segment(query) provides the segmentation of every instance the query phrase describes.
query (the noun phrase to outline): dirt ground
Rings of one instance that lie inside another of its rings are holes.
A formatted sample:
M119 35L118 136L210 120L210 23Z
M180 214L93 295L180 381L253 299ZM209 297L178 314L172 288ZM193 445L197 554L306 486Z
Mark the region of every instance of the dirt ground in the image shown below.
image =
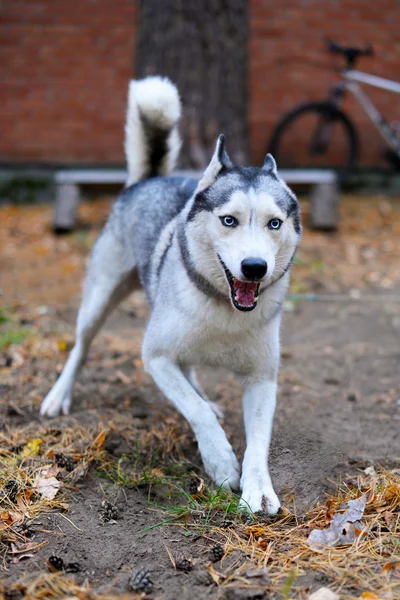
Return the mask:
M400 599L399 576L386 580L381 565L400 565L400 528L393 529L390 553L376 554L363 579L349 576L349 562L335 573L324 566L307 568L297 560L294 545L274 536L282 525L264 524L264 547L239 545L250 525L234 509L236 500L218 496L204 474L192 434L184 421L164 399L141 369L140 346L148 308L141 292L118 307L96 340L76 385L72 414L49 421L38 416L39 404L59 374L71 346L84 264L97 233L108 212L109 199L82 205L81 218L89 226L62 238L54 238L49 229L51 214L49 207L2 207L1 272L2 307L0 317L0 486L32 459L31 478L55 460L55 476L61 481L63 506L48 506L36 514L28 511L23 543L21 529L15 529L14 547L6 537L1 542L0 577L8 586L24 577L49 573L49 556L61 557L64 564L73 563L75 584L106 594L123 594L132 589L132 573L145 568L154 585L147 595L168 600L215 598L238 600L250 598L304 598L323 585L339 592L341 598ZM291 293L285 306L282 333L282 361L270 463L275 489L288 511L283 518L297 526L343 482L351 482L369 467L394 474L400 497L400 198L344 198L341 229L335 234L305 232L292 275ZM238 456L243 456L244 440L240 401L240 385L231 374L218 370L199 368L199 376L209 397L219 402L225 412L224 426ZM66 467L56 453L71 456L73 468ZM83 473L76 468L82 455L87 457ZM215 546L222 546L224 557L217 561ZM39 438L41 449L36 452L31 444ZM340 556L350 560L348 547ZM253 562L259 571L249 575Z

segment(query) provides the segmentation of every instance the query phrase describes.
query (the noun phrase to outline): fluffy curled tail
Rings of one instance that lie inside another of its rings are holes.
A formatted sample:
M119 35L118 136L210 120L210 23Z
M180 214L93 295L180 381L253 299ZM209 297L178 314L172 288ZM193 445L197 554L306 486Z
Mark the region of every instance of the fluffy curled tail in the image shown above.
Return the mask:
M169 79L153 75L142 80L132 80L129 85L127 116L125 131L125 151L128 169L127 186L146 178L159 175L168 175L174 169L181 144L177 126L181 112L181 105L177 89Z

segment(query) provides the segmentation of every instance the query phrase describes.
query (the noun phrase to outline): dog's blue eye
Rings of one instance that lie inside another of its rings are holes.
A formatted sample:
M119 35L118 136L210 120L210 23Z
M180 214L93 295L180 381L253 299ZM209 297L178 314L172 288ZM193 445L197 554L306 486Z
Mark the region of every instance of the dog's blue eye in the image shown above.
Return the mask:
M232 216L228 215L226 215L228 216L220 217L220 219L222 223L225 227L236 227L238 224L238 222L236 218Z
M278 219L279 218L273 218L275 219L271 219L268 223L268 227L273 230L279 230L282 224L282 220Z

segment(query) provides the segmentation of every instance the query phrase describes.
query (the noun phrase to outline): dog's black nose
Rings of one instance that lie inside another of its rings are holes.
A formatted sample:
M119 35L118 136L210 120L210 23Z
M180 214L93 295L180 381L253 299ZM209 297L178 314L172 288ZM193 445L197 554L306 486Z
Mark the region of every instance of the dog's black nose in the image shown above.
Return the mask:
M249 280L254 281L262 279L267 272L267 262L260 258L255 258L251 257L243 260L241 264L242 274Z

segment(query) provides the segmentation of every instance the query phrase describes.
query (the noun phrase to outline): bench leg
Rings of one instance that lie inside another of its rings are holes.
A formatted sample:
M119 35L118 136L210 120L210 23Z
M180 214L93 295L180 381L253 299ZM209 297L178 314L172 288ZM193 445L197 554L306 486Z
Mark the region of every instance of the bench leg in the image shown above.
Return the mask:
M309 217L309 228L322 230L333 231L337 229L339 221L339 191L337 183L321 183L314 186L311 195L311 205Z
M53 229L55 233L66 233L74 229L76 220L80 198L79 197L79 188L77 185L68 183L61 183L56 185L56 195L55 208L53 222Z

